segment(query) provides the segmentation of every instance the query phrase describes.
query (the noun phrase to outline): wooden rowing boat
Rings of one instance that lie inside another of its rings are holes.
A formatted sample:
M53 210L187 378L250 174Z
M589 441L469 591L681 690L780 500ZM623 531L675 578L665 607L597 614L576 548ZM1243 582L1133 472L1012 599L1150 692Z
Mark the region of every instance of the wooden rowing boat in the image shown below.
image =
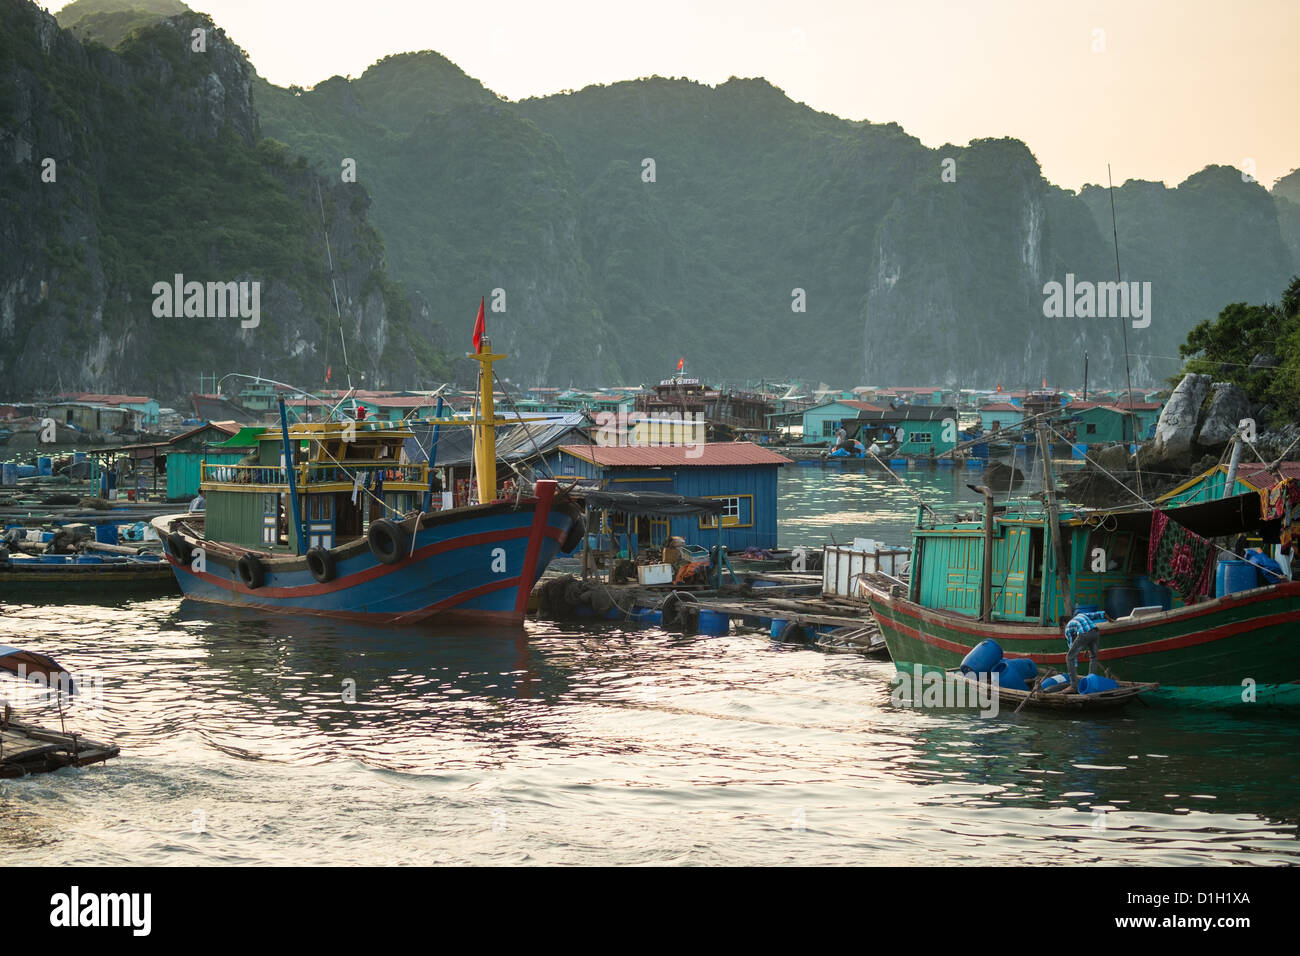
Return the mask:
M1122 709L1145 693L1153 691L1159 687L1158 683L1118 681L1119 686L1115 689L1089 694L1080 694L1067 685L1059 690L1040 690L1037 681L1033 690L1023 691L998 684L997 691L1000 704L1004 706L1080 714L1098 713ZM972 687L987 686L988 676L961 672L958 667L946 672L952 679L962 681ZM1056 673L1049 668L1044 678Z

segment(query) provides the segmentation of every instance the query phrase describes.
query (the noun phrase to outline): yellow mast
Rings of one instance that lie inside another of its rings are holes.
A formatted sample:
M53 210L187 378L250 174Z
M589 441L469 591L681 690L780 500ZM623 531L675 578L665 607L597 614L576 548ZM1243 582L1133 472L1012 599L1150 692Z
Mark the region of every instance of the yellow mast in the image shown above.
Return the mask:
M483 335L478 352L469 356L480 363L479 382L479 414L476 422L474 449L477 476L478 496L480 503L496 500L496 490L495 413L493 399L493 385L492 362L508 357L503 354L492 354L488 337Z

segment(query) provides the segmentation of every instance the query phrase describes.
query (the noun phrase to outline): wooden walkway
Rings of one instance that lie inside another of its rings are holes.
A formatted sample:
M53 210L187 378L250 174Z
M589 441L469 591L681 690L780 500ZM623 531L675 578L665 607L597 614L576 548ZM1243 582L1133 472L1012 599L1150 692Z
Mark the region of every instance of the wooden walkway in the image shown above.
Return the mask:
M65 734L11 720L7 728L0 730L0 777L9 778L56 770L69 766L79 767L104 761L118 755L121 750L116 746L86 739L74 734Z

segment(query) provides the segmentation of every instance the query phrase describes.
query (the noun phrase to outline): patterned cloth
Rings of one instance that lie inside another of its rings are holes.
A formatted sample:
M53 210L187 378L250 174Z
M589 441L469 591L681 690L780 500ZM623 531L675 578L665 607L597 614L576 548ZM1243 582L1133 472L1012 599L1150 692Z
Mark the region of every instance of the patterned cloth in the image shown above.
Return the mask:
M1300 537L1300 483L1294 478L1284 478L1273 486L1261 493L1262 516L1266 521L1280 518L1280 545L1286 547Z
M1148 574L1157 584L1166 584L1177 590L1185 603L1192 603L1199 595L1208 594L1213 580L1218 550L1214 544L1173 521L1163 512L1154 509L1152 516L1151 531L1148 559Z

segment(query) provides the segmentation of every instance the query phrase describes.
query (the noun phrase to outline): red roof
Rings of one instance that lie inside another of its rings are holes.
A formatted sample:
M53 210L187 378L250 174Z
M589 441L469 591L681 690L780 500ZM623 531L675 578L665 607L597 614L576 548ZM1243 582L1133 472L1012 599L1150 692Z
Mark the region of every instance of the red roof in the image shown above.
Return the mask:
M1009 412L1024 412L1023 408L1010 403L994 403L980 406L979 411L982 412L988 411L997 412L1011 411Z
M1276 484L1276 478L1260 463L1249 464L1242 461L1238 470L1238 478L1261 488L1269 488ZM1279 464L1279 470L1284 478L1293 478L1300 479L1300 461L1286 461Z
M838 403L861 410L870 411L884 411L884 407L856 400L839 400Z
M717 442L698 444L692 447L638 446L562 445L561 450L570 455L603 466L686 466L709 467L760 465L782 465L791 463L789 459L749 442Z
M111 405L132 404L146 404L153 400L147 396L136 396L117 394L83 393L67 393L58 397L77 401Z

